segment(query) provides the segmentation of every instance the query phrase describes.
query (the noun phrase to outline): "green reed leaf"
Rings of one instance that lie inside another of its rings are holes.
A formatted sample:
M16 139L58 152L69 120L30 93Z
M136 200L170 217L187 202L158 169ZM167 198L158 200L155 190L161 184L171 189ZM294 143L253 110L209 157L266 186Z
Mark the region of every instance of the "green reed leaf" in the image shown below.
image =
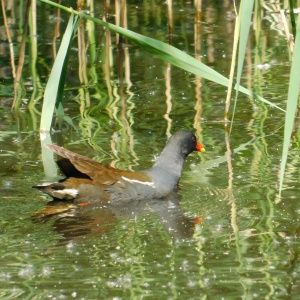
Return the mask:
M297 20L296 37L291 68L289 86L287 103L285 119L284 140L283 147L281 164L280 181L280 185L279 189L281 195L282 185L283 187L284 176L288 154L292 133L297 109L299 93L300 79L300 67L299 69L300 63L300 13Z
M66 73L67 67L67 63L68 53L73 32L77 25L78 21L78 17L74 18L74 14L71 14L68 24L61 43L59 50L52 69L45 89L43 105L41 118L40 131L43 132L49 132L50 130L55 106L59 107L59 103L62 101L63 91ZM61 115L61 109L60 112Z
M90 20L107 28L124 36L132 41L142 48L148 51L152 54L161 59L176 66L194 74L222 85L228 87L229 81L226 77L197 60L186 53L168 44L142 35L118 26L92 17L90 16L66 7L48 0L39 0L45 3L52 5L68 12L76 14L83 18ZM239 91L247 95L264 102L271 106L283 111L283 109L258 95L239 85ZM236 88L235 84L233 88Z
M233 125L233 123L234 115L237 103L238 95L238 93L240 89L240 82L242 74L243 67L245 59L246 50L249 34L251 23L251 19L253 11L254 0L242 0L240 4L239 15L239 19L240 21L238 25L240 29L239 32L239 44L238 59L237 66L236 89L236 94L235 98L233 111L232 115L232 119L230 131Z

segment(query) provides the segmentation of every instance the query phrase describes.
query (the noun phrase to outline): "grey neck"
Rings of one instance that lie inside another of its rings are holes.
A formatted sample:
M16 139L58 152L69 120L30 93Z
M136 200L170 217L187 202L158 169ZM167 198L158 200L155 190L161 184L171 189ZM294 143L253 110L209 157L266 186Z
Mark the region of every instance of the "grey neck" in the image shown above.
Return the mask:
M160 188L165 190L172 191L176 187L181 176L182 169L184 162L185 158L183 154L178 149L174 148L174 144L171 149L167 146L163 151L158 159L152 168L148 169L146 172L150 175L156 186L160 186Z

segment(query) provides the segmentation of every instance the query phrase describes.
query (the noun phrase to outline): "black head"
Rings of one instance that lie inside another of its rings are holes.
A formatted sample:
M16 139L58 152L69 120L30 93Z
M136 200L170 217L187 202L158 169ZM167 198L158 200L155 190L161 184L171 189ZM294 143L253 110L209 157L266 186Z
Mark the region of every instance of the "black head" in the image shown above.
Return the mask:
M183 154L184 157L188 156L190 153L194 151L205 152L204 148L201 144L197 142L196 136L191 132L187 130L181 130L176 132L175 132L170 139L168 143L168 149L170 146L171 150L173 147L173 150Z

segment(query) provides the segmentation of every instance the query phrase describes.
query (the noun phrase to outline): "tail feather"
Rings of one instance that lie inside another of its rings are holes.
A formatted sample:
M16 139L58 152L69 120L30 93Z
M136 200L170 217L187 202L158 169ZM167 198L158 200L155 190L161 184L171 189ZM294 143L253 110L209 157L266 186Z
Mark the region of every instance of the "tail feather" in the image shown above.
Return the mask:
M78 195L78 190L74 188L71 188L67 187L62 183L46 183L44 184L37 185L32 188L36 188L56 199L61 200L71 200L75 199Z

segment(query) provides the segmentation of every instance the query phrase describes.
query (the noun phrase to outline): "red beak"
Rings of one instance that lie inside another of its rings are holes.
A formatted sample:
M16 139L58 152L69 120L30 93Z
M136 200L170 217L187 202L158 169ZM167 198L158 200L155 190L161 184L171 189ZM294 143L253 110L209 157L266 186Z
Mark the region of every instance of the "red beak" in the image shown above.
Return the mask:
M205 152L205 149L198 141L196 145L196 150L199 152Z

